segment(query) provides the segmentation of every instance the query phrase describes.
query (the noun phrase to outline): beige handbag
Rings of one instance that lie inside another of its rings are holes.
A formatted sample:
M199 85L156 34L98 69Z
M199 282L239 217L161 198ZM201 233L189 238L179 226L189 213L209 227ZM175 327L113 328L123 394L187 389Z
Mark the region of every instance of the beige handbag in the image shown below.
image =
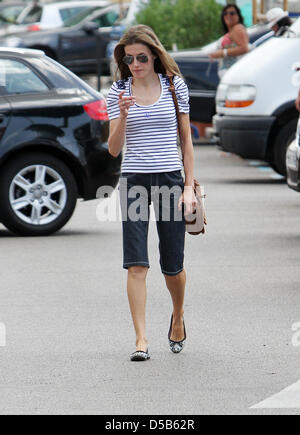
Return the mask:
M198 181L194 178L194 191L197 201L196 208L192 214L185 217L186 223L186 230L189 234L194 235L205 234L205 225L207 225L207 221L206 216L204 204L204 199L206 196L203 191ZM171 92L176 110L179 131L180 141L182 151L183 163L184 165L184 157L181 140L180 126L179 117L179 107L175 89L173 76L169 76L170 86L169 91Z

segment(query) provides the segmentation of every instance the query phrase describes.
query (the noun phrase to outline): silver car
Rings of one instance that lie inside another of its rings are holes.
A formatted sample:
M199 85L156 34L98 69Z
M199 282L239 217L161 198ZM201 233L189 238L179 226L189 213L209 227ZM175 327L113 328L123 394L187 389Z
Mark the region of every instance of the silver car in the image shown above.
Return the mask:
M99 7L99 8L108 6L110 2L106 0L82 1L68 1L48 3L31 3L23 10L17 19L16 23L8 26L2 29L0 27L0 37L28 31L35 31L62 27L66 21L87 9L94 7Z

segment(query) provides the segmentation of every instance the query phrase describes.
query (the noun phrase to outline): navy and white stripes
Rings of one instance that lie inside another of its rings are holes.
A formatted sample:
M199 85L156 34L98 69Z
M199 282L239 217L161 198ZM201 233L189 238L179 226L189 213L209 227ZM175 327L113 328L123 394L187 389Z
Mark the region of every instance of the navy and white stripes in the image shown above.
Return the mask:
M178 127L175 108L171 93L169 90L170 85L168 77L159 74L162 92L158 101L150 106L141 106L136 104L130 108L127 121L126 136L126 150L122 166L122 172L135 173L144 173L167 172L182 170L182 164L177 146L177 129ZM123 90L125 92L124 96L131 96L132 76L127 80L122 80L113 84L108 95L107 100L109 119L112 120L118 118L120 114L118 103L119 95ZM189 93L186 83L179 77L175 77L174 81L176 93L178 99L179 107L181 113L189 113Z

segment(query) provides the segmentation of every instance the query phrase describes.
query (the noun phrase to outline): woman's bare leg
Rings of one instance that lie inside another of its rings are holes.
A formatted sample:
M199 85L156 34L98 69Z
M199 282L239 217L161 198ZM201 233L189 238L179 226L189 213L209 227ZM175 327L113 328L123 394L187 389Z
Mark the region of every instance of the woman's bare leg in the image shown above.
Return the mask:
M184 336L183 318L184 314L184 306L186 283L186 273L184 269L179 275L173 276L164 275L165 277L167 287L171 295L172 300L173 304L173 324L171 336L171 339L175 341L179 341L183 340Z
M135 330L136 332L136 350L141 350L146 352L148 348L148 342L146 336L146 302L147 298L146 279L148 271L148 267L137 266L128 268L128 279L127 290L129 302L130 307Z

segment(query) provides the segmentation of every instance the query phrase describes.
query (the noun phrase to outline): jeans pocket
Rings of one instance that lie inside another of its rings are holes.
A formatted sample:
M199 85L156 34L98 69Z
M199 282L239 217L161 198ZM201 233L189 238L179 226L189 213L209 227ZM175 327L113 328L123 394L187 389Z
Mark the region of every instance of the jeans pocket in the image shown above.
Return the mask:
M184 182L182 174L180 170L176 170L178 171L173 171L166 174L171 182L171 184L175 185L179 185L182 187L184 186Z

